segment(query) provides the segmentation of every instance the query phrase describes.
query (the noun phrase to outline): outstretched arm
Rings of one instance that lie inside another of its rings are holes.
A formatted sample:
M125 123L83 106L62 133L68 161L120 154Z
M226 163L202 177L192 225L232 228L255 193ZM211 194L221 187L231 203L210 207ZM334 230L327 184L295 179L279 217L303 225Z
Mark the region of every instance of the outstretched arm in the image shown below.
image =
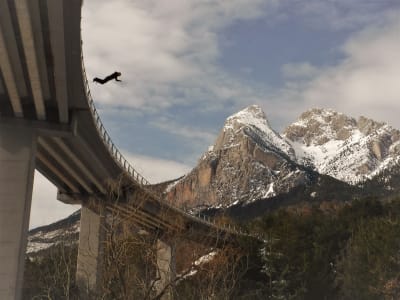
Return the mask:
M115 80L120 82L122 81L117 78L122 75L121 74L120 72L115 72L111 75L113 75Z

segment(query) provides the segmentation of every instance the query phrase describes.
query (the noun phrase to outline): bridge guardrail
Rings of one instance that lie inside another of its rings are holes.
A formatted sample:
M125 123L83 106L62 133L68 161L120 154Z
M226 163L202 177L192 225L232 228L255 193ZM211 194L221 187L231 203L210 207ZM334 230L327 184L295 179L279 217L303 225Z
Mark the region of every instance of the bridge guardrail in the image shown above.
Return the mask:
M159 201L162 201L162 195L155 195L154 191L147 188L146 185L150 185L150 182L146 179L138 172L132 166L118 149L113 142L102 122L99 114L95 106L91 93L84 63L83 52L81 49L81 62L85 92L91 113L95 125L100 137L114 159L120 166L134 181L138 183L148 192L156 196ZM193 215L179 208L175 207L173 208L180 211L184 214L201 222L220 228L222 227L226 231L242 235L250 236L250 234L230 224L217 224L215 220L206 215L198 213L197 215Z

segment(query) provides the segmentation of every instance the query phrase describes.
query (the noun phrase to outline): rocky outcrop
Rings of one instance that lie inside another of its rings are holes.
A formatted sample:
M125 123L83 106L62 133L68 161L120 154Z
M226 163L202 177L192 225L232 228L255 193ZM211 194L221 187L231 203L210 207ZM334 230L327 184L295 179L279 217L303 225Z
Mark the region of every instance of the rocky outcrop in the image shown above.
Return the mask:
M400 132L388 125L363 117L355 119L329 109L312 109L302 114L296 122L287 127L283 134L295 150L298 163L305 164L313 168L320 173L329 175L343 181L354 184L372 178L387 168L397 163L400 153Z
M288 191L295 186L309 182L307 171L294 163L295 153L292 147L277 133L271 129L264 113L260 107L253 105L228 118L214 145L210 147L208 152L203 155L198 164L192 171L171 188L166 197L170 201L182 206L202 208L209 207L226 207L239 203L248 203L263 198L268 198Z

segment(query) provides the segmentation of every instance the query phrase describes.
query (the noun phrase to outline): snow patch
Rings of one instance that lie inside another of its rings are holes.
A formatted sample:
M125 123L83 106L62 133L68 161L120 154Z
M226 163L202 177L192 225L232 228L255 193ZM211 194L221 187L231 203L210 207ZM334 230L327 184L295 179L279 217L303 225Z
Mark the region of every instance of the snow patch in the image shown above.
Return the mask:
M267 192L264 194L263 198L270 198L276 196L276 194L274 190L274 182L269 184Z
M270 144L287 155L292 156L293 151L289 143L284 139L276 132L271 128L269 124L265 114L260 107L256 105L252 105L227 118L223 130L225 133L238 127L241 128L255 129L255 136L259 137L265 144ZM233 145L226 145L226 147L230 147Z

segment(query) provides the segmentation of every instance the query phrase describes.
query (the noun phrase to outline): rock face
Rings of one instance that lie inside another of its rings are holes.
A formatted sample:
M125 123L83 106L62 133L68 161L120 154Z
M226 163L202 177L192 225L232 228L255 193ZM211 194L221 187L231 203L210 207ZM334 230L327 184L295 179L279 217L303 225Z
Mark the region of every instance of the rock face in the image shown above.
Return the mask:
M296 122L286 128L283 135L295 150L297 162L311 167L320 173L329 175L343 181L354 184L372 178L384 170L399 163L400 147L400 132L385 123L379 123L361 116L358 120L327 109L312 109L302 114Z
M209 207L226 207L239 203L248 203L258 199L272 197L280 193L287 192L296 185L306 184L309 180L309 174L305 169L295 163L295 153L291 145L270 127L265 115L259 106L253 105L228 118L215 143L201 158L198 164L191 172L170 188L167 196L168 200L182 206L202 208Z
M181 207L203 209L209 207L225 208L237 204L248 204L256 200L270 198L290 191L295 187L313 184L319 184L318 173L331 176L341 181L352 184L362 183L384 173L387 181L387 170L397 169L400 164L400 132L386 124L362 117L357 120L329 109L313 109L304 113L280 135L271 128L265 114L259 106L254 105L248 107L227 119L214 144L201 158L195 168L188 174L168 187L166 194L167 200Z

